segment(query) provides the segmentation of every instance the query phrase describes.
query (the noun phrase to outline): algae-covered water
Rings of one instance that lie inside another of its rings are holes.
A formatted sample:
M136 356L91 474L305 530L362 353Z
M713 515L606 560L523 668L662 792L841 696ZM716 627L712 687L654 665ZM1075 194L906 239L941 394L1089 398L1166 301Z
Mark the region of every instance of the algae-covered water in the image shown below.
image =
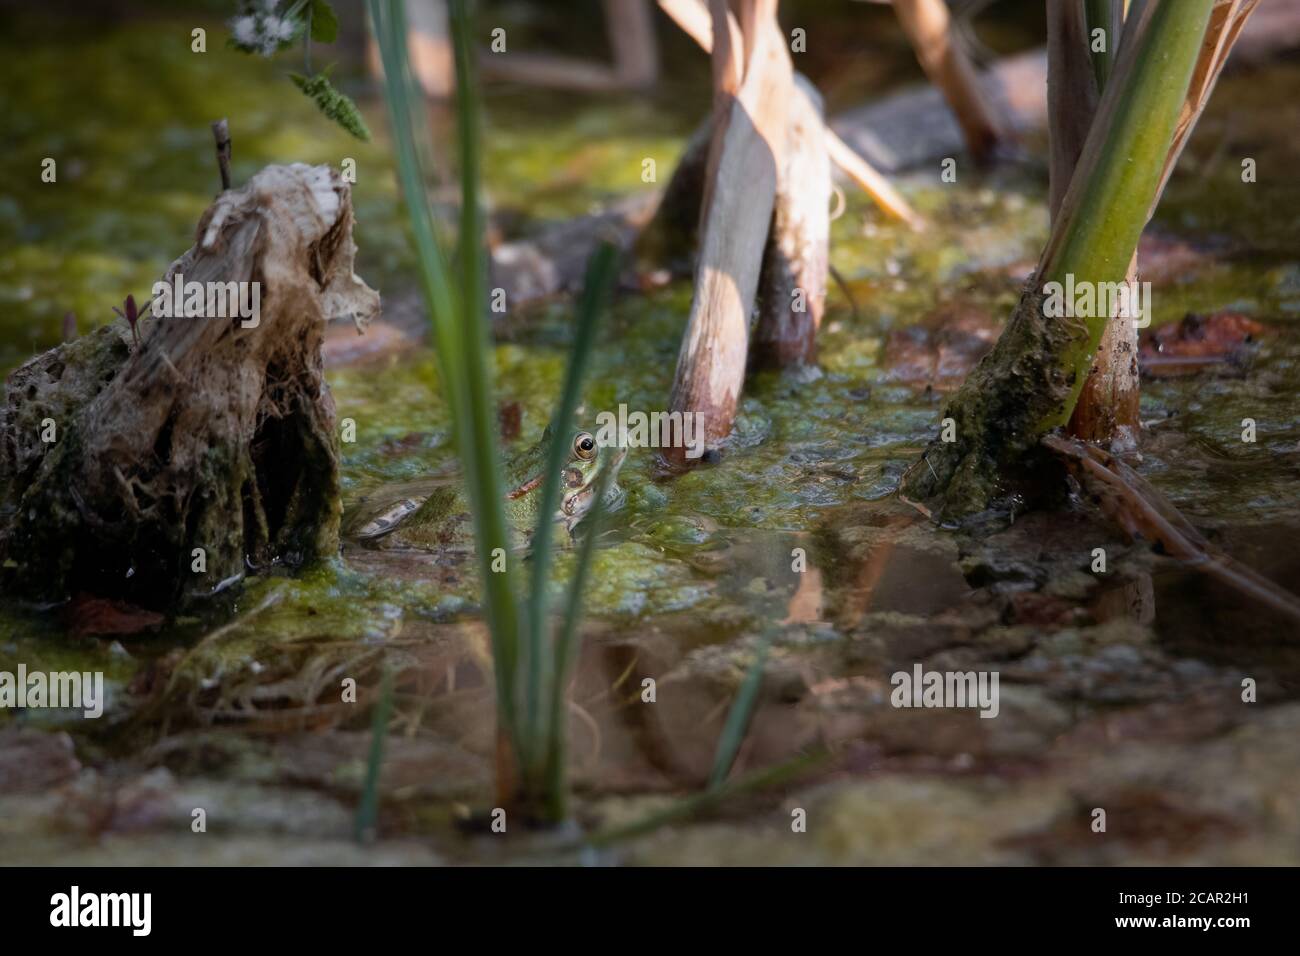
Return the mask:
M759 709L738 762L742 772L817 752L822 762L775 787L740 795L710 816L585 856L463 834L453 823L490 803L494 730L490 663L471 569L455 562L350 549L306 573L259 575L221 606L137 633L78 635L66 607L0 606L0 669L104 671L110 700L96 723L59 711L0 712L0 862L498 862L526 856L592 862L1297 862L1300 833L1300 655L1292 623L1129 542L1093 513L1036 514L978 540L937 531L892 497L898 479L936 429L945 397L886 364L887 343L943 306L973 310L993 329L1010 311L1046 235L1045 170L1031 159L946 183L920 169L899 182L932 227L920 236L888 221L851 188L832 232L832 263L844 283L830 288L817 377L754 376L747 384L735 433L721 460L667 480L649 452L633 453L619 476L626 496L603 535L586 596L585 648L574 679L571 736L579 822L592 826L634 820L704 783L727 709L764 633L777 623ZM60 340L69 310L82 332L107 321L126 293L141 294L185 248L217 185L209 122L231 118L236 183L270 162L356 163L357 271L390 302L414 296L414 274L380 106L360 72L341 71L378 137L363 145L327 123L283 76L294 64L242 57L210 39L207 55L189 51L187 20L151 18L77 30L22 16L0 42L6 149L0 181L0 364L9 369ZM1154 323L1231 308L1267 324L1273 332L1227 372L1144 383L1141 471L1221 547L1295 591L1300 567L1288 543L1299 533L1300 189L1289 174L1300 159L1300 105L1277 95L1300 81L1300 65L1282 63L1225 77L1171 185L1154 227L1193 251L1156 283ZM643 159L666 173L706 105L704 59L654 98L560 96L512 87L488 88L484 179L495 211L521 235L643 189ZM357 442L343 445L344 504L380 484L455 467L434 354L417 345L328 372L339 416L357 422ZM584 410L664 407L692 291L678 283L618 295L599 334ZM563 297L510 312L493 352L499 402L520 407L518 450L541 434L561 385L573 305ZM891 708L889 675L914 665L1000 670L1000 719ZM370 708L381 669L397 674L376 846L350 839L368 749ZM1087 809L1113 806L1114 835L1089 841ZM1105 576L1089 572L1095 546L1112 556ZM1258 182L1241 183L1240 156L1257 159ZM40 183L44 157L58 159L58 182ZM339 701L344 679L358 681L359 703ZM1258 684L1258 703L1242 703L1242 679ZM807 832L790 830L793 809L808 811ZM191 831L194 808L206 809L207 833ZM1255 421L1258 441L1242 442L1243 418Z

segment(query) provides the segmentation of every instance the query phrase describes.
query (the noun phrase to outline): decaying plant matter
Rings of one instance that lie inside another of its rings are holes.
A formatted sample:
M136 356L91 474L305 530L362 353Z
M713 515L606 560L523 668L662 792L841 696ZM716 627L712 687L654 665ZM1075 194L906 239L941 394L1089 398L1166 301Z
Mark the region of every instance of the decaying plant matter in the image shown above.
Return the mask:
M1041 435L1070 422L1113 316L1100 309L1090 316L1050 318L1044 314L1045 284L1068 279L1100 289L1125 280L1139 240L1195 117L1203 107L1229 45L1251 5L1200 0L1152 0L1132 11L1125 26L1115 66L1098 106L1036 272L994 350L977 367L943 414L952 421L951 441L934 440L903 481L901 493L941 518L956 519L982 510L1009 496L1036 458Z
M847 177L868 194L886 215L904 222L916 230L924 230L925 223L887 179L841 138L822 118L823 128L820 133L832 161ZM707 53L713 53L713 31L710 11L703 0L658 0L660 9ZM696 163L696 153L705 151L700 145L701 138L707 144L707 128L695 134L687 148L680 165L688 170ZM740 29L733 17L729 17L730 32L737 35ZM698 201L691 210L692 217L698 219ZM672 210L678 208L666 198L665 208ZM732 69L743 69L743 63L736 63Z
M815 361L817 335L824 311L829 265L830 202L832 193L830 161L824 137L820 96L809 81L795 73L787 123L784 161L778 172L773 221L763 258L758 296L759 316L749 351L752 367L784 367L810 365Z
M199 221L195 245L168 268L165 283L257 283L260 306L256 321L214 315L209 297L202 312L144 318L138 348L124 322L117 322L35 357L10 376L0 417L0 548L10 589L46 600L81 591L163 608L211 595L243 577L249 569L274 563L294 566L337 552L339 519L339 440L333 401L323 376L320 348L326 321L347 317L363 327L379 310L379 296L353 273L351 190L331 168L300 165L267 167L239 189L222 193Z
M715 449L728 437L747 368L799 368L813 365L829 275L831 168L838 165L889 213L920 230L922 221L894 189L826 125L820 95L810 81L794 71L773 2L712 3L707 7L699 0L660 0L660 7L712 57L715 105L712 117L691 137L653 219L641 238L642 253L680 267L698 245L695 267L696 293L677 368L670 407L702 416L708 445ZM679 448L665 453L672 465L685 466L687 461Z
M1043 444L1064 461L1071 472L1104 512L1132 538L1146 541L1167 555L1201 571L1259 602L1300 621L1300 599L1215 548L1153 487L1124 462L1093 444L1059 435L1044 436Z

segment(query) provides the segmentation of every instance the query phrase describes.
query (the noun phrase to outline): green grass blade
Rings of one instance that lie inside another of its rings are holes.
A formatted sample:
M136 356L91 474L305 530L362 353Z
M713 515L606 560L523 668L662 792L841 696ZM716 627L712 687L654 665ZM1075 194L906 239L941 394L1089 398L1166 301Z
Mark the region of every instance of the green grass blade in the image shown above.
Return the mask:
M722 786L733 765L737 753L746 734L761 685L766 661L771 641L771 632L764 634L760 640L756 658L746 675L729 712L718 742L714 763L708 784L709 791Z
M611 292L617 272L618 249L608 242L601 242L589 259L563 389L551 422L552 439L548 448L536 528L532 544L532 563L526 631L525 722L532 727L540 727L546 703L543 699L547 688L553 685L554 665L545 642L549 611L549 581L555 524L553 517L559 507L562 473L569 451L567 436L579 401L601 311ZM529 754L536 770L548 758L549 742L541 741L538 749ZM559 733L563 728L549 725L547 734Z
M775 766L760 768L721 785L677 800L662 809L627 823L600 829L579 841L574 846L602 847L643 836L669 824L686 821L712 810L729 799L745 794L787 784L828 762L832 755L825 750L798 756Z
M391 672L385 667L382 673L379 695L372 713L371 741L361 799L355 819L355 837L360 842L371 842L376 833L378 806L378 786L388 722L391 714L393 694L393 680Z
M613 479L613 470L606 469L599 476L595 490L595 499L583 523L584 537L577 555L573 575L568 588L561 626L553 648L554 663L549 692L549 712L547 724L549 735L544 788L547 795L549 816L556 821L565 817L567 741L566 726L566 688L578 647L578 625L581 619L583 600L596 544L602 529L605 512L605 499Z
M480 572L486 597L485 606L497 669L499 708L519 747L531 732L527 724L521 727L516 719L516 683L520 626L508 529L504 509L505 493L498 448L497 418L491 370L486 359L493 353L485 310L486 265L479 181L480 140L470 12L466 0L453 0L451 7L451 31L455 53L457 118L462 194L459 246L462 306L461 359L466 380L467 412L470 440L461 448L474 517ZM492 571L493 555L500 548L507 554L505 573Z
M492 638L498 709L504 727L517 739L514 680L518 649L518 609L512 585L513 573L495 574L490 568L494 548L508 549L494 421L482 413L493 406L484 361L487 333L475 304L482 302L481 278L473 287L456 292L437 241L437 232L427 200L413 129L414 85L407 60L406 18L403 0L368 0L385 70L385 87L400 178L415 241L422 287L431 315L439 366L453 420L453 433L467 483L475 527L485 599L483 603ZM469 193L477 197L477 124L471 117L461 158L469 157ZM457 54L468 48L465 12L458 4L452 30L458 31ZM457 92L459 112L464 115L474 111L470 82L460 82ZM462 232L462 244L479 242L473 220L468 233ZM470 73L467 58L458 56L458 72ZM470 278L481 276L481 259L468 273ZM478 216L476 201L470 212Z
M436 231L425 194L418 153L412 133L409 69L406 56L405 14L401 0L368 0L386 78L384 89L398 163L398 173L406 203L416 249L421 283L430 312L440 363L446 367L447 350L458 344L458 331L455 317L458 305L442 252L437 242ZM455 366L442 369L444 381L449 383L457 381Z

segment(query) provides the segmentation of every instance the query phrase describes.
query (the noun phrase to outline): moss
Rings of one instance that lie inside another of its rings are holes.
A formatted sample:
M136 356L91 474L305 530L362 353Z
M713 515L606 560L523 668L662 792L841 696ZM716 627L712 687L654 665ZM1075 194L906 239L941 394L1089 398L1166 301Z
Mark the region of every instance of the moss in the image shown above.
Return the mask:
M1035 466L1040 422L1058 410L1068 398L1072 382L1058 366L1057 356L1075 333L1066 323L1049 321L1042 315L1042 294L1027 290L994 349L982 360L944 410L943 417L954 420L954 441L944 442L942 433L927 446L921 461L912 466L899 491L912 500L931 503L939 520L963 519L1004 503L1010 497L1023 491L1023 479Z
M320 370L321 325L337 311L367 319L378 308L378 296L353 275L352 215L343 182L333 173L328 183L343 200L332 223L321 214L314 190L301 188L321 171L283 166L265 169L246 187L225 193L214 203L235 239L190 250L183 270L205 280L233 275L259 275L267 305L255 332L240 337L222 320L169 321L148 328L146 343L126 357L118 329L108 328L40 355L12 374L0 414L0 469L6 497L0 510L0 549L10 564L7 584L24 595L52 601L80 591L162 609L202 599L245 575L246 564L299 566L338 550L339 453L334 408ZM46 418L57 433L52 444L42 432ZM243 241L253 230L261 234L258 243Z

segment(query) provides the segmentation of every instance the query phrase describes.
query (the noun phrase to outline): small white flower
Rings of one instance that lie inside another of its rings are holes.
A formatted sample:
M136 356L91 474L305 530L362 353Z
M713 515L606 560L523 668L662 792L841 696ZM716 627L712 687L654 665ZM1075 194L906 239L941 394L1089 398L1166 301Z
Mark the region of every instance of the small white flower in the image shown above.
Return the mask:
M297 22L288 18L280 19L278 29L276 32L277 37L282 40L290 40L294 35L298 26Z
M246 46L251 46L256 42L257 36L256 22L252 16L243 16L235 18L231 23L232 34L237 43Z

